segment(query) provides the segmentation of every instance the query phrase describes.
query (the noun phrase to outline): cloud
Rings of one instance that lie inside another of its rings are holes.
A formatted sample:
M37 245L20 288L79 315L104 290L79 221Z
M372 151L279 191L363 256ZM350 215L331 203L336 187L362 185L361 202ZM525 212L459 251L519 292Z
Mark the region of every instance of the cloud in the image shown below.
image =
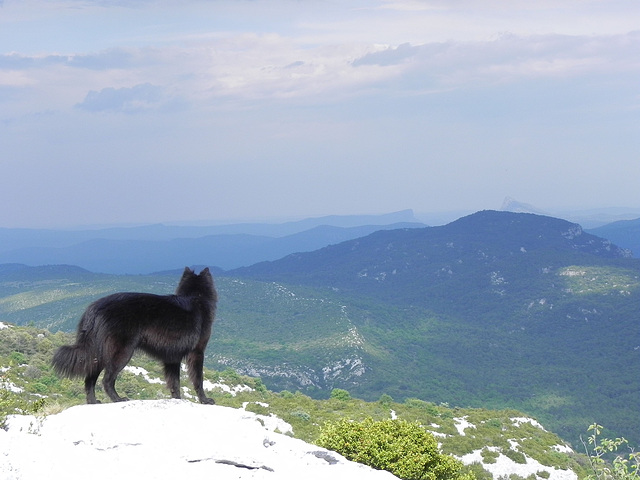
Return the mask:
M91 112L116 111L128 113L176 108L180 102L200 109L219 108L223 105L254 109L261 103L294 102L307 105L334 104L353 97L362 98L387 92L395 96L423 94L542 79L594 79L615 75L627 85L640 70L640 62L634 61L640 48L640 31L625 34L593 36L503 34L490 40L407 43L386 46L372 43L350 43L309 45L294 38L276 34L229 33L192 39L189 43L105 49L101 51L66 55L40 55L10 54L0 55L0 86L29 86L33 102L29 104L14 102L16 111L29 105L45 110L75 107Z
M129 113L135 113L159 108L166 103L162 88L149 83L145 83L128 88L105 88L99 91L90 91L82 102L77 105L78 108L92 112L100 112L111 111Z
M391 47L381 51L369 53L358 59L353 62L353 66L372 65L386 66L398 64L415 55L419 51L419 47L412 46L410 43L405 43L395 47Z
M139 57L135 56L132 51L119 48L115 48L92 54L86 54L76 55L69 57L68 65L72 67L92 69L99 70L103 70L115 68L130 68L138 66Z
M633 60L640 49L640 32L632 32L627 34L607 36L540 35L524 36L504 34L490 41L446 42L435 42L419 45L403 44L396 47L390 46L382 50L365 54L352 62L353 67L376 66L385 68L401 65L405 68L396 71L397 75L419 83L437 83L443 87L467 88L476 86L480 83L491 84L543 78L570 78L640 72L640 62Z
M61 65L73 68L82 68L96 70L121 69L138 67L142 65L157 63L157 59L154 56L156 50L148 48L134 49L113 48L94 53L62 55L58 54L42 55L27 55L15 53L0 55L0 70L9 69L26 69L43 68L56 65Z
M0 70L23 70L37 68L42 68L66 63L70 60L68 56L56 55L32 56L15 53L0 55Z

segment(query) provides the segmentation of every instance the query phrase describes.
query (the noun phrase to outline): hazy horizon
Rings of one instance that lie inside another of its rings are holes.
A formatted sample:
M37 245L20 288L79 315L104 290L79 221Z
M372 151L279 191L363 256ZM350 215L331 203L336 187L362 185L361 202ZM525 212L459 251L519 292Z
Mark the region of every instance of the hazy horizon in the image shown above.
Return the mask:
M0 225L0 229L57 230L63 231L84 230L97 230L115 228L132 228L156 225L162 225L170 227L207 227L256 224L275 225L334 217L377 217L411 211L416 222L421 222L429 226L440 226L454 221L462 217L486 210L503 210L499 207L489 208L462 210L425 211L421 212L410 208L394 211L338 214L332 213L317 215L230 218L207 218L186 220L174 219L151 221L75 224L58 224L23 226L8 226ZM626 207L603 207L601 208L553 208L549 211L532 211L526 212L555 217L578 223L587 222L582 226L586 229L621 220L629 220L640 218L640 208Z

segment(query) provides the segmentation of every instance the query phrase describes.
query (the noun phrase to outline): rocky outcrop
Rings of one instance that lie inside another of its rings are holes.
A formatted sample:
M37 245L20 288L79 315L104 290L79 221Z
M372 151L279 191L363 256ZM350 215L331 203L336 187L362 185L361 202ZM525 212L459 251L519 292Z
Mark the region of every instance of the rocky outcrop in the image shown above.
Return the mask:
M81 479L143 478L148 479L190 478L241 479L327 479L392 480L394 475L348 461L338 454L270 430L260 415L232 408L197 404L184 400L158 400L154 401L135 401L111 404L77 406L42 419L31 416L13 416L9 418L7 431L0 430L0 478L7 480L20 480L50 478Z

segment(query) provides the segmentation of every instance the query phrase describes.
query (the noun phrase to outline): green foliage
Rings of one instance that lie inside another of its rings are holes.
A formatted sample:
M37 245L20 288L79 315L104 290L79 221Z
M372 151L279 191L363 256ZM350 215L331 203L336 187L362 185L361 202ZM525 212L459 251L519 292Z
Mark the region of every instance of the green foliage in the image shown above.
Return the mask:
M485 469L482 464L478 462L474 462L465 468L474 476L476 480L494 480L493 474Z
M291 411L291 416L297 418L298 418L304 422L308 422L311 421L311 415L305 411L300 409L296 409L296 410Z
M507 449L503 451L504 455L509 458L516 463L521 464L526 464L526 459L525 455L521 452L511 449Z
M498 480L537 480L535 474L532 474L525 478L517 474L511 474L509 475L502 475L498 477Z
M604 427L597 424L592 424L588 429L591 433L586 443L583 440L583 445L588 456L591 473L587 478L590 480L638 480L640 477L640 452L635 452L626 439L622 437L612 439L599 437ZM628 448L628 453L618 453L620 448ZM610 462L607 461L607 457L611 455L615 458ZM587 445L587 442L591 446L591 450Z
M336 388L331 391L330 398L335 399L341 401L347 401L351 399L351 396L349 392L343 389L340 389Z
M269 412L268 407L266 407L262 404L259 402L253 402L247 404L245 409L248 411L261 415L268 416Z
M405 400L405 405L406 405L412 408L422 410L426 413L433 416L438 416L441 412L435 404L418 399L414 398L409 398Z
M483 463L487 464L491 464L496 463L497 459L499 456L499 452L498 452L494 450L490 450L487 448L483 448L481 452L482 460L483 458Z
M403 479L410 480L450 480L457 479L472 480L472 474L462 474L463 465L452 457L439 453L435 438L418 424L399 420L375 421L369 418L361 422L353 422L346 420L326 424L317 442L319 446L338 452L350 460L365 464L379 470L386 470Z

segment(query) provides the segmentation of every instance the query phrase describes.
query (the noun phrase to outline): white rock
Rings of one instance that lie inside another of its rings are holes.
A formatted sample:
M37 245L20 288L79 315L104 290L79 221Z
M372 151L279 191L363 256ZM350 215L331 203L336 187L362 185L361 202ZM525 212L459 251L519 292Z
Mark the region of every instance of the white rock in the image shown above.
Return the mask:
M521 477L526 478L533 474L534 475L541 471L545 471L549 473L549 480L578 480L577 474L570 470L563 470L558 468L546 466L531 458L525 455L526 464L517 463L500 453L495 463L484 464L483 467L492 474L494 479L513 474L517 474ZM464 464L469 465L476 462L482 463L483 459L481 454L482 448L459 458ZM488 450L495 451L500 450L496 447L489 447Z
M467 421L467 417L465 416L466 417L455 418L453 419L455 423L456 428L460 436L465 436L465 430L468 428L476 428L475 425L474 425Z
M236 385L232 387L228 385L221 383L213 383L208 380L204 380L203 384L203 388L207 391L219 390L223 392L229 393L230 395L235 396L239 393L244 392L250 392L254 390L246 385Z
M258 416L250 412L225 407L196 404L185 400L149 400L73 407L39 421L32 417L9 417L7 431L0 430L0 477L4 480L25 480L49 478L82 479L142 478L153 480L188 478L296 480L330 479L388 480L397 478L390 474L348 461L338 454L268 430L258 420Z
M529 423L535 427L536 427L544 431L546 431L542 425L534 419L533 419L529 417L515 417L511 418L511 422L512 420L514 427L518 427L524 423ZM543 304L547 301L543 299L544 300L540 300L540 303Z
M135 375L139 375L143 377L147 382L151 383L160 384L164 384L164 381L158 378L153 378L149 376L149 372L145 369L141 367L133 366L124 366L124 370L129 372Z

